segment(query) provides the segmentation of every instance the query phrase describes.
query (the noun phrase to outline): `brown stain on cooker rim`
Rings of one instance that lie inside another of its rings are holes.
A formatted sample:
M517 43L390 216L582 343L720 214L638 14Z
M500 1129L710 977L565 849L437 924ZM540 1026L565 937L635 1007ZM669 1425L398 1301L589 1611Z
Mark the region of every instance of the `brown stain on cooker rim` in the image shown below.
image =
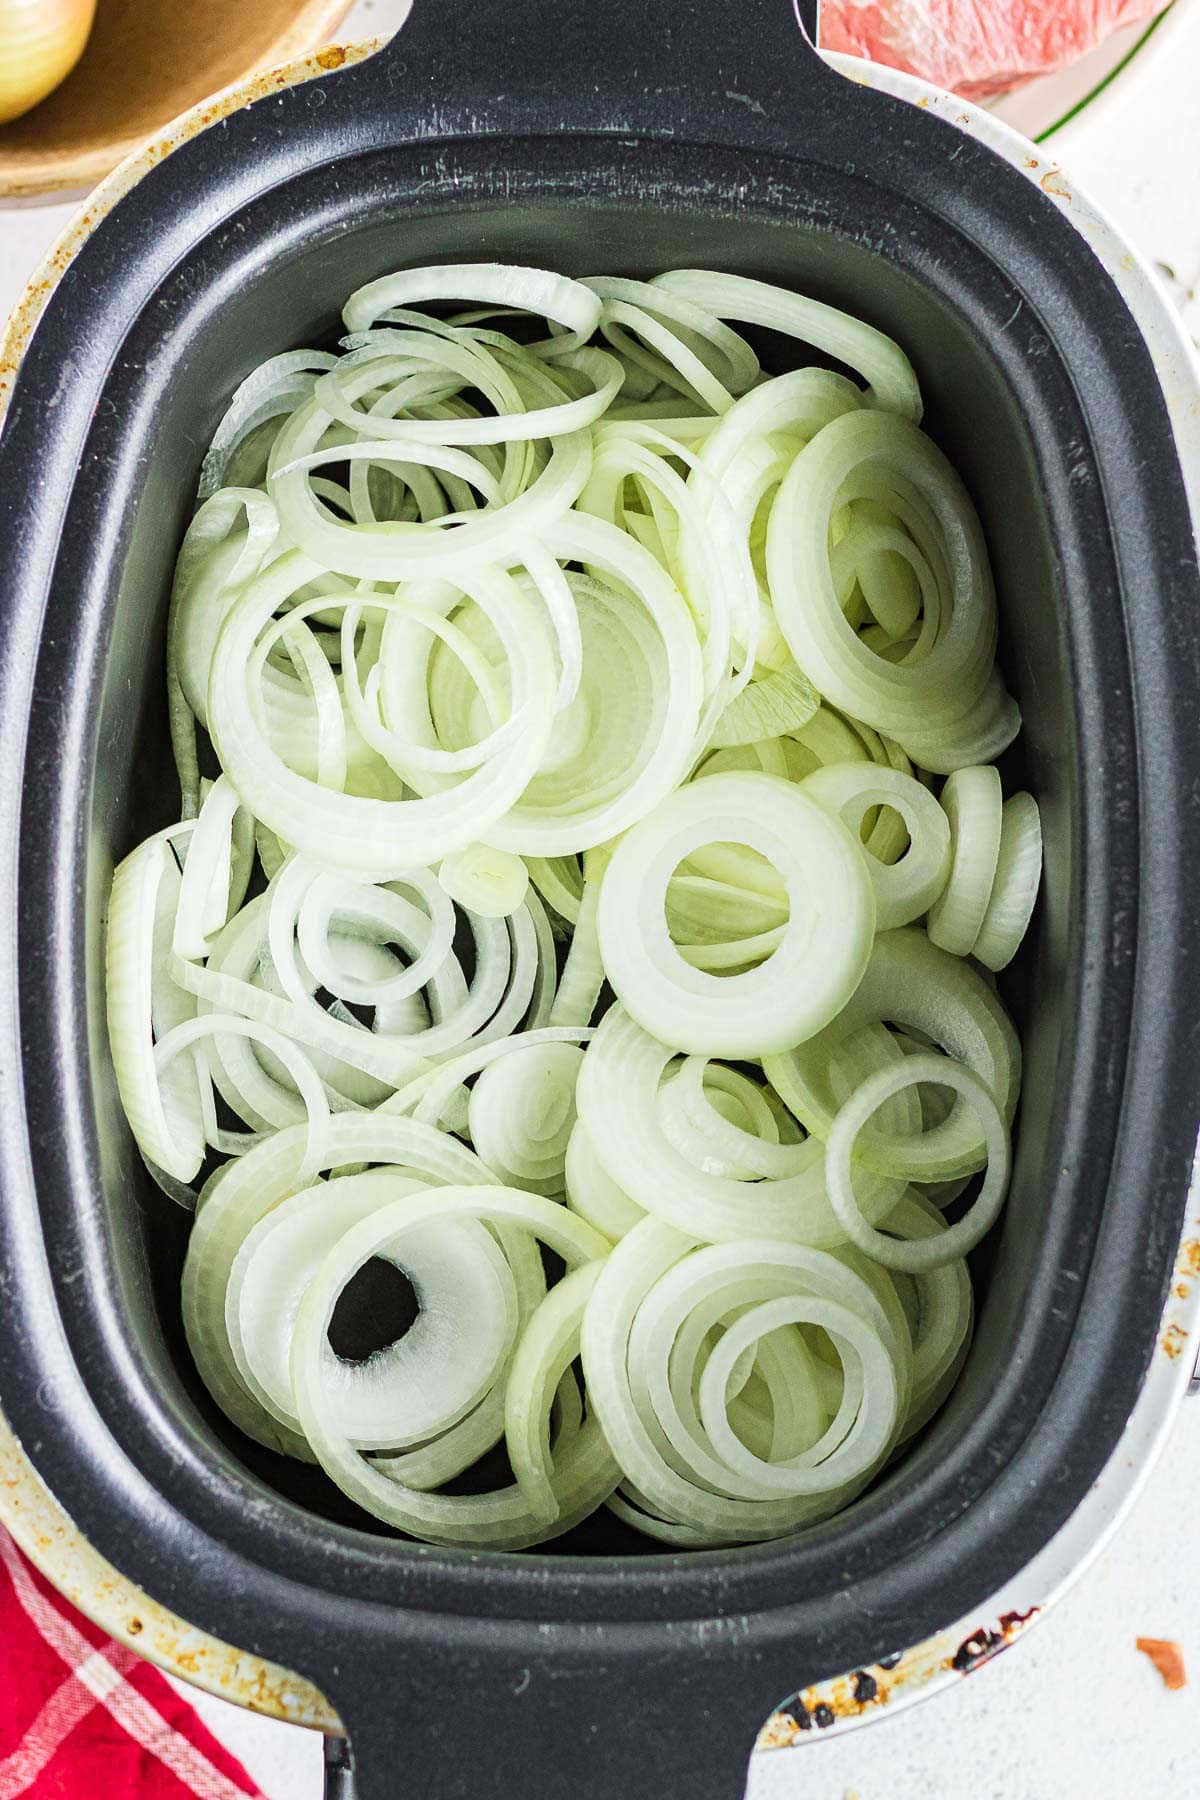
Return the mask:
M1181 1303L1187 1302L1192 1297L1195 1283L1200 1280L1200 1237L1192 1236L1184 1239L1176 1258L1175 1275L1171 1290L1172 1299ZM1188 1343L1189 1331L1179 1320L1168 1320L1159 1341L1161 1351L1171 1362L1177 1362L1183 1354Z
M120 1576L87 1545L29 1468L22 1451L0 1423L0 1485L7 1493L2 1518L25 1553L76 1607L119 1641L136 1644L139 1653L165 1670L194 1680L211 1692L252 1710L337 1733L339 1718L324 1697L302 1677L225 1644L186 1624Z
M946 1666L959 1673L969 1673L1010 1644L1040 1609L1034 1607L1023 1613L1012 1611L1000 1615L996 1630L983 1626L963 1640L947 1661Z
M1040 186L1047 195L1063 199L1069 202L1073 200L1073 195L1070 189L1066 186L1061 168L1056 166L1050 169L1041 177Z
M925 1688L951 1674L966 1675L1010 1645L1041 1610L1035 1606L1024 1612L1012 1611L1001 1614L994 1624L981 1626L957 1643L946 1633L908 1651L893 1655L803 1690L771 1716L758 1736L756 1749L787 1748L848 1721L860 1718L892 1703L915 1697Z

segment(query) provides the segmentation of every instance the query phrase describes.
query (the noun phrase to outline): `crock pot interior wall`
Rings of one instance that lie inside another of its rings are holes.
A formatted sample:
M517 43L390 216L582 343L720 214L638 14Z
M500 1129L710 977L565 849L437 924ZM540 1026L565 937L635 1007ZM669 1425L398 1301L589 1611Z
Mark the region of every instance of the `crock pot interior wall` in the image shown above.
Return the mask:
M1046 830L1046 879L1032 944L1003 984L1025 1031L1027 1062L1020 1148L999 1250L988 1244L975 1260L983 1304L976 1342L950 1408L889 1482L904 1482L906 1467L944 1453L994 1388L998 1369L1011 1360L1046 1235L1042 1164L1051 1129L1070 946L1074 773L1073 703L1061 588L1032 440L996 348L928 279L930 251L912 242L885 256L822 223L820 196L799 224L743 204L735 220L716 205L661 207L633 194L617 203L576 191L527 202L485 194L483 183L471 205L363 207L348 228L327 229L317 205L294 205L286 232L248 268L234 256L214 270L211 243L197 250L131 332L124 355L153 376L129 428L140 469L140 493L122 552L96 753L89 870L88 980L92 996L92 1062L112 1254L131 1339L153 1385L206 1454L224 1461L223 1446L278 1493L328 1516L383 1531L340 1497L319 1473L247 1444L208 1402L191 1367L179 1322L178 1279L188 1222L151 1184L135 1153L120 1110L103 1035L102 952L104 899L112 866L141 836L176 817L177 796L166 734L163 665L164 623L173 561L189 512L203 450L236 383L263 359L288 347L336 340L339 305L357 285L392 267L430 260L509 260L545 264L576 274L611 270L640 276L681 264L719 267L769 279L844 307L894 335L914 360L927 402L927 428L961 470L983 519L1001 596L1003 665L1026 721L1015 769L1040 798ZM622 1552L652 1548L603 1513L550 1550ZM759 339L768 367L797 352ZM520 183L499 147L492 166L508 168L508 196Z

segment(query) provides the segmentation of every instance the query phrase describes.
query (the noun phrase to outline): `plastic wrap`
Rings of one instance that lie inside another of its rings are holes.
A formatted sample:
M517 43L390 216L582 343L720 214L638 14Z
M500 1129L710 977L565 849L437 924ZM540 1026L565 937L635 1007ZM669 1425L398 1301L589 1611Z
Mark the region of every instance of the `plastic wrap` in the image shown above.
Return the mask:
M1148 19L1161 9L1161 0L826 0L821 12L821 39L823 48L854 54L920 75L938 85L974 98L987 98L1075 62L1119 29Z

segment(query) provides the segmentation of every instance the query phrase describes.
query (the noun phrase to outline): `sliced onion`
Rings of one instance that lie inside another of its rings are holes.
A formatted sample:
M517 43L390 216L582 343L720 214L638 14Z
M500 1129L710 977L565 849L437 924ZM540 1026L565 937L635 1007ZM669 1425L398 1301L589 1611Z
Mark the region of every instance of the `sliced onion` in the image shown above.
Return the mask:
M575 1383L569 1368L579 1353L580 1334L585 1308L603 1264L598 1259L566 1275L546 1298L532 1318L520 1342L510 1370L505 1397L505 1435L509 1459L518 1487L531 1510L552 1525L560 1509L555 1487L555 1452L551 1442L551 1414L553 1402L564 1381Z
M757 1236L824 1247L842 1242L844 1233L831 1211L824 1189L822 1147L814 1138L800 1145L796 1171L780 1178L744 1179L706 1171L703 1148L686 1155L669 1138L659 1115L658 1094L674 1052L647 1034L617 1006L604 1016L585 1058L575 1095L579 1114L595 1152L610 1177L630 1200L669 1224L717 1243ZM876 1219L882 1218L900 1197L897 1183L881 1178L868 1197L866 1183L859 1194Z
M337 357L329 352L299 350L282 353L259 366L239 385L212 439L202 467L197 499L203 503L219 490L230 485L230 467L239 448L263 423L287 416L310 397L317 375L336 366Z
M703 270L680 269L656 277L651 286L713 312L717 317L765 327L793 336L855 369L869 380L874 403L915 421L920 419L922 407L917 380L907 357L897 344L881 332L839 309L746 277Z
M940 1407L956 1377L969 1345L973 1315L972 1287L966 1262L960 1257L932 1269L908 1275L892 1270L893 1281L910 1282L913 1310L913 1386L903 1432L904 1440L916 1433ZM937 1208L911 1188L887 1220L888 1232L904 1238L937 1237L947 1229Z
M567 1147L576 1118L575 1089L584 1053L574 1045L546 1043L524 1047L491 1063L480 1075L471 1093L468 1117L471 1138L478 1154L501 1179L535 1193L557 1196L563 1193Z
M328 1132L329 1106L323 1085L309 1058L287 1036L260 1022L222 1013L208 1013L179 1022L155 1043L154 1060L160 1083L172 1064L204 1039L238 1037L256 1040L288 1069L308 1116L308 1143L300 1173L306 1176L319 1165ZM221 1148L220 1134L212 1125L201 1137ZM202 1076L200 1088L201 1121L204 1117L203 1100L208 1087Z
M658 381L668 383L718 413L728 409L733 395L751 387L758 374L758 360L749 344L711 312L688 298L668 293L660 284L597 276L586 283L604 302L599 327L609 342ZM631 340L630 332L646 346Z
M852 1242L886 1267L911 1272L929 1271L966 1254L991 1228L1004 1201L1009 1177L1010 1155L1008 1127L992 1093L969 1068L951 1058L932 1054L905 1058L900 1064L869 1077L838 1112L830 1131L826 1154L826 1179L833 1211ZM950 1086L969 1104L981 1123L986 1151L986 1174L980 1191L963 1218L942 1233L900 1240L869 1225L858 1207L853 1184L853 1146L859 1131L883 1101L918 1081Z
M163 1071L155 1055L155 1040L194 1015L195 1000L171 978L169 956L181 884L179 866L171 847L175 837L191 827L177 827L148 839L126 857L115 872L109 902L106 947L106 990L108 1029L118 1087L127 1120L143 1156L178 1182L189 1183L199 1170L205 1152L198 1077L190 1057Z
M225 1165L204 1192L189 1242L183 1277L183 1318L189 1346L204 1384L231 1421L256 1441L312 1461L306 1440L281 1424L246 1387L231 1346L226 1323L226 1295L234 1262L251 1229L281 1202L307 1184L300 1178L309 1138L306 1126L277 1131L241 1158ZM388 1163L422 1180L423 1186L493 1180L481 1161L452 1137L406 1119L343 1115L330 1120L325 1145L326 1166L333 1170L350 1163Z
M481 1224L466 1219L434 1222L405 1236L401 1245L380 1244L376 1255L395 1262L414 1286L418 1315L403 1337L359 1364L340 1359L326 1340L322 1353L322 1380L350 1441L360 1448L406 1448L442 1434L470 1413L501 1376L515 1344L518 1320L514 1281L499 1245ZM292 1431L302 1430L293 1409L289 1367L294 1325L308 1287L345 1233L396 1200L428 1191L416 1176L391 1169L335 1178L289 1197L257 1223L244 1239L231 1271L226 1296L226 1325L240 1374L265 1407Z
M1021 1061L1019 1041L1002 1003L974 967L934 946L921 930L910 927L878 935L866 975L849 1004L826 1032L787 1053L763 1058L768 1079L804 1128L827 1139L842 1102L834 1083L839 1061L863 1027L884 1021L922 1032L951 1057L967 1066L997 1102L1005 1119L1011 1122L1019 1090ZM858 1140L855 1162L883 1174L924 1181L946 1180L976 1171L986 1160L986 1139L961 1097L941 1125L932 1130L879 1137L866 1129Z
M605 977L598 936L598 914L601 871L589 873L586 878L569 950L550 1017L551 1024L588 1026L596 1007Z
M924 434L914 370L890 338L837 309L738 275L679 269L649 282L477 263L400 270L352 295L339 351L286 351L241 384L215 434L178 564L168 625L167 698L182 817L119 865L111 894L106 976L114 1069L137 1145L159 1187L196 1215L184 1269L184 1325L202 1381L236 1427L270 1448L318 1464L350 1500L390 1528L473 1552L534 1546L602 1508L675 1550L766 1540L844 1508L942 1403L967 1352L972 1296L964 1255L994 1220L1006 1187L1021 1049L992 979L1024 936L1040 880L1040 817L1029 794L1004 800L994 761L1021 723L995 662L995 602L979 523L960 481ZM408 1275L417 1317L392 1343L355 1362L333 1350L360 1271L378 1257ZM787 336L849 367L764 374L741 324ZM953 1225L941 1215L982 1169L982 1185ZM496 1452L512 1470L496 1489L481 1460Z
M718 1544L774 1536L837 1509L886 1454L899 1423L901 1386L887 1320L870 1288L836 1259L811 1249L753 1242L696 1250L693 1240L656 1220L645 1220L612 1250L587 1303L581 1341L587 1387L626 1480L663 1521L697 1534L695 1540ZM757 1458L746 1450L723 1417L731 1377L752 1345L760 1358L772 1338L782 1336L781 1406L789 1393L805 1410L786 1419L778 1460ZM843 1418L827 1422L814 1387L805 1395L802 1384L810 1355L793 1327L803 1321L831 1330L844 1347L850 1394ZM709 1330L723 1322L727 1329L712 1358L703 1358ZM701 1376L700 1413L694 1397L697 1374Z
M1040 815L1036 800L1028 793L1018 793L1004 803L995 877L984 918L971 952L975 958L996 972L1004 968L1013 958L1028 929L1040 884L1042 861L1042 837Z
M684 777L689 767L704 694L701 652L692 618L679 590L651 556L618 529L602 521L575 514L546 537L547 547L559 558L584 562L592 582L575 588L583 600L579 620L586 633L594 620L596 647L590 656L586 636L581 688L572 706L584 712L585 728L562 754L565 713L556 724L560 748L556 758L554 736L541 754L539 771L517 804L487 832L488 841L521 854L549 858L598 846L636 822L663 800Z
M439 870L439 881L444 890L460 905L487 917L508 917L523 904L528 884L528 872L523 862L511 853L475 843L444 859Z
M584 883L584 878L578 859L574 857L540 858L525 857L531 880L547 905L551 907L561 920L573 925L578 919Z
M941 805L949 822L951 865L944 889L929 909L928 930L931 941L943 949L962 957L970 954L981 929L996 878L1002 823L1002 792L999 774L992 765L959 769L948 777L941 795Z
M804 725L815 713L818 703L815 691L805 676L794 668L772 671L750 683L730 700L719 715L708 740L708 746L715 748L757 743L792 731Z
M571 1209L614 1243L646 1216L645 1209L627 1196L603 1165L585 1125L577 1116L568 1145L565 1166L566 1196Z
M207 956L212 938L219 934L244 899L253 862L253 823L243 809L229 779L223 775L209 788L193 830L187 838L183 874L176 905L172 947L176 954L195 959Z
M869 958L874 924L874 897L862 850L844 827L792 787L767 776L727 774L684 788L621 840L604 875L597 927L605 972L626 1009L651 1034L676 1047L704 1054L740 1056L784 1049L820 1031L839 1012L854 991ZM702 844L726 840L747 844L765 857L785 881L791 911L780 942L758 967L728 978L715 977L686 963L670 941L663 907L668 884L678 864Z
M364 331L393 309L420 305L432 301L454 300L533 312L586 339L599 323L600 303L588 287L553 272L512 265L480 263L432 266L392 273L357 289L342 312L348 332Z
M393 1256L403 1254L404 1236L433 1220L479 1219L489 1223L510 1223L537 1234L574 1269L606 1255L606 1241L561 1207L511 1188L466 1186L398 1200L344 1233L308 1287L296 1322L291 1365L293 1392L307 1438L329 1476L350 1496L378 1516L428 1541L515 1548L555 1535L595 1508L616 1486L620 1475L595 1419L587 1421L554 1464L550 1485L556 1514L548 1520L541 1505L531 1506L519 1484L481 1495L447 1495L411 1489L384 1474L353 1450L323 1378L324 1343L336 1299L352 1275L385 1244Z
M891 865L870 854L867 863L875 893L877 929L887 930L910 923L927 912L943 892L951 867L951 827L946 814L920 782L896 769L884 769L869 763L826 764L804 779L799 789L840 817L855 837L860 837L869 811L876 807L890 807L899 815L909 839L909 849Z
M473 597L486 592L500 618L511 627L512 711L525 711L529 727L488 764L456 785L451 792L438 791L423 799L392 801L330 793L293 772L276 755L258 723L245 684L255 640L276 609L310 579L315 567L295 552L281 559L264 580L247 588L228 617L218 643L211 679L213 738L225 768L245 805L283 838L321 860L345 868L393 874L412 866L433 862L479 838L516 800L535 770L549 734L553 664L545 634L516 584L494 572L483 586L472 582Z
M959 478L934 444L910 422L889 412L856 410L832 421L794 458L772 507L766 548L772 606L797 662L825 698L907 745L920 739L925 767L952 768L965 761L980 708L991 703L986 687L992 672L996 629L994 594L979 522ZM885 498L904 521L923 595L922 635L898 663L868 647L843 613L830 554L831 521L838 509L863 498Z
M399 1087L378 1109L382 1113L405 1113L432 1124L442 1122L460 1099L465 1109L465 1083L497 1061L518 1051L554 1044L569 1044L590 1039L595 1034L589 1028L540 1026L526 1031L514 1032L483 1040ZM462 1116L464 1131L466 1127L464 1109Z

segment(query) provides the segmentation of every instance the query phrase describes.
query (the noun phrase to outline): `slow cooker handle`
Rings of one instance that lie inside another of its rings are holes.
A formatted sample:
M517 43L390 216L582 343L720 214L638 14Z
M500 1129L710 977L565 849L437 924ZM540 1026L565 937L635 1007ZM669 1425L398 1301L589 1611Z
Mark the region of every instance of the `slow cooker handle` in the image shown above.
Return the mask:
M600 132L669 135L686 126L691 141L793 145L818 91L846 96L846 83L817 56L818 0L636 0L580 0L562 7L548 0L416 0L404 27L372 57L339 75L339 84L364 83L421 132L444 137L528 133Z
M318 1673L347 1730L349 1743L331 1739L326 1756L326 1800L645 1800L743 1800L755 1737L785 1692L794 1688L801 1656L792 1642L758 1646L750 1641L745 1620L733 1617L678 1621L644 1649L626 1623L582 1626L569 1619L536 1628L541 1644L531 1651L529 1623L519 1633L506 1620L426 1615L405 1651L381 1649L379 1657L339 1656L337 1669Z

